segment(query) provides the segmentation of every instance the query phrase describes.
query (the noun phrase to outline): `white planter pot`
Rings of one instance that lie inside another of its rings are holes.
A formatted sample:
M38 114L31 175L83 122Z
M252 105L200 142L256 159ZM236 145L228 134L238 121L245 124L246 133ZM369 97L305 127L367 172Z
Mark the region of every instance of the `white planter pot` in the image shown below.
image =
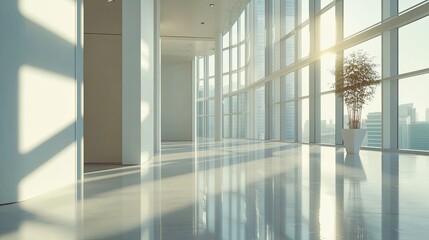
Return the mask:
M365 129L342 129L342 133L345 149L346 147L346 152L351 154L355 153L359 153L361 146L367 130Z

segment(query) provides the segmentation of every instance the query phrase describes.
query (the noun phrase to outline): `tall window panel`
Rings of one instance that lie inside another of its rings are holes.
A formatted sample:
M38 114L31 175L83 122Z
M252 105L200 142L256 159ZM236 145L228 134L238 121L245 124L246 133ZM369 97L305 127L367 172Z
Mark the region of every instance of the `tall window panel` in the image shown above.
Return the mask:
M196 111L197 119L197 136L200 138L214 138L215 126L214 118L215 106L214 98L215 94L215 58L213 54L209 56L205 56L197 57L195 63L196 61L198 71L197 76L197 96L196 103L197 107Z
M265 8L266 10L265 4L265 0L255 0L255 16L256 20L255 33L255 66L255 71L256 81L265 77L265 61L266 35L266 31Z
M271 113L270 134L270 138L274 140L280 140L280 131L281 133L280 118L280 81L281 80L277 79L271 82L271 98L270 102L271 104L270 109L271 107Z
M281 88L282 102L282 110L283 114L282 119L281 126L283 134L282 133L281 139L283 140L292 142L295 141L295 130L296 128L295 123L296 111L295 104L296 106L295 91L295 73L291 73L286 75L281 78L282 84Z
M320 89L321 93L320 100L320 110L321 114L320 125L320 142L328 144L335 144L335 122L336 106L335 102L336 96L332 89L329 86L335 82L335 76L331 73L335 66L335 54L326 54L321 57L320 62Z
M249 62L248 49L248 30L247 21L248 17L247 13L247 9L245 9L231 27L228 32L223 35L223 70L223 74L222 78L223 84L223 138L243 138L247 137L247 108L243 107L243 105L247 106L247 94L239 94L238 91L246 87L248 83L248 74L247 74Z
M332 8L323 13L320 17L320 49L323 50L334 45L336 41L336 32L335 28L336 24L335 17L335 7L332 7Z
M402 149L422 150L429 151L429 104L427 90L429 87L429 74L423 74L399 80L398 109L398 146ZM429 47L428 45L429 37L423 29L427 29L429 22L429 16L407 25L399 29L399 74L422 70L429 68L429 63L428 59Z
M255 138L258 139L264 140L265 138L265 86L262 86L255 89Z
M422 2L424 2L424 0L398 0L399 10L399 12L403 11L418 4Z

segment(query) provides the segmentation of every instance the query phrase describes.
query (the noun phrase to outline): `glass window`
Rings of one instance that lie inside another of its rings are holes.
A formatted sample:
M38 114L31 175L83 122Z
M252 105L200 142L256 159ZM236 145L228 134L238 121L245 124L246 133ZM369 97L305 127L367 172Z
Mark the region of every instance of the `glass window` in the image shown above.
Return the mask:
M399 80L399 95L398 102L399 100L398 113L398 127L399 133L398 142L399 148L403 149L424 150L429 150L429 108L428 93L427 89L429 89L429 74L426 74Z
M223 94L228 94L230 91L229 75L227 74L228 75L224 75L223 78Z
M241 44L240 47L240 65L238 66L243 67L244 67L246 63L246 46L245 44Z
M281 11L283 22L284 20L282 29L283 28L284 29L283 36L287 34L295 28L295 0L284 0L282 6L282 13Z
M323 143L331 144L335 144L335 96L334 92L329 94L325 94L321 96L321 111L320 134L320 142Z
M302 0L297 2L300 4L300 23L304 22L305 21L309 18L309 0Z
M256 81L265 77L265 49L266 45L265 24L265 0L257 0L256 5L256 11L257 17L256 30L255 35L256 33L255 54L255 59L256 65L255 67Z
M256 118L255 133L255 138L258 139L265 139L265 87L264 86L256 88L255 93L255 114Z
M284 85L283 94L285 98L285 100L289 100L295 98L295 75L294 73L290 73L283 77Z
M209 84L209 90L208 88L209 92L208 90L209 97L213 97L215 94L215 79L213 78L211 78L208 80Z
M323 50L334 45L336 41L336 32L335 28L336 24L335 17L335 7L333 7L321 15L320 20L320 49Z
M332 73L332 72L335 68L335 54L326 54L321 57L320 61L321 81L321 87L320 85L321 92L324 92L332 90L331 85L335 83L335 77Z
M240 42L245 40L245 36L246 22L246 13L244 10L241 15L239 20L240 22L239 39Z
M238 40L237 35L238 37L238 27L237 20L233 25L231 29L231 45L237 44Z
M399 7L399 12L400 12L409 8L421 2L423 2L423 0L400 0L398 1Z
M289 65L295 62L295 37L293 34L291 37L287 38L284 42L283 50L284 54L283 60L284 59L282 66L284 67Z
M229 40L230 35L228 31L227 34L226 32L224 36L223 34L223 48L229 47L229 43L230 39Z
M198 98L202 98L205 97L204 90L205 90L204 85L204 80L199 80L198 83Z
M429 35L427 31L429 24L429 16L424 18L400 28L399 29L399 45L398 49L399 59L399 74L405 73L413 71L420 70L425 68L429 68L428 53L429 55Z
M204 79L205 75L205 69L204 58L199 58L198 65L199 69L198 74L198 78L200 79Z
M332 2L334 0L320 0L321 2L321 9L322 9Z
M223 118L223 137L225 138L229 138L231 137L230 132L230 127L229 129L230 123L230 115L225 115Z
M245 72L244 70L240 72L239 85L239 89L241 89L245 87L246 85L246 70Z
M306 98L299 101L299 107L301 111L301 117L300 126L301 124L300 131L301 131L300 136L300 141L304 143L308 143L309 141L309 135L310 131L309 129L310 125L309 114L310 110L309 109L309 100L310 99Z
M285 104L284 115L283 117L284 121L283 125L285 130L284 129L284 134L282 138L283 139L287 141L294 141L295 139L295 103L294 101L292 102L286 102Z
M353 0L344 0L344 36L345 38L364 29L381 21L381 0L361 0L357 1ZM365 17L362 16L362 13L365 13Z
M308 66L301 69L300 70L300 96L308 96L309 94L309 68Z
M237 73L233 73L231 76L231 91L233 92L238 90L238 80Z
M307 25L300 30L300 34L301 40L299 44L300 44L300 49L299 58L304 58L309 56L310 48L310 38L309 25Z
M225 49L223 52L223 73L225 73L229 72L230 68L229 63L230 62L229 49Z
M223 100L223 114L229 114L230 112L230 104L229 97L225 98Z
M238 62L238 58L237 47L235 47L231 49L231 71L237 70L238 65L237 62Z
M215 75L215 57L216 56L212 55L208 57L208 76L210 77Z

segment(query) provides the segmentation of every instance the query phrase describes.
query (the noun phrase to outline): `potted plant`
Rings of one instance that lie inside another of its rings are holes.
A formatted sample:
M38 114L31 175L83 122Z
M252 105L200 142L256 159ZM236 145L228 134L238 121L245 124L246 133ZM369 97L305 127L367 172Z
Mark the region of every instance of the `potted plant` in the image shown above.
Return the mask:
M361 123L361 115L363 106L369 103L373 99L377 85L381 82L379 74L375 69L377 65L373 62L373 58L369 57L367 53L361 50L359 50L343 58L343 64L338 64L334 72L337 81L332 86L335 90L338 96L342 97L347 108L348 116L348 124L349 129L343 129L342 134L347 153L358 153L361 145L366 133L366 129L360 129Z

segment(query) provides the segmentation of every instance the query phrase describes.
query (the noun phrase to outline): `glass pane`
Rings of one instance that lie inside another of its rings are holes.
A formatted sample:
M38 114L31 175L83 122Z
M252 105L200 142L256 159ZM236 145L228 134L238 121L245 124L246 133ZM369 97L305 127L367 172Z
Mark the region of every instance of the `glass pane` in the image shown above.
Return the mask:
M204 87L204 80L200 80L199 82L198 80L198 97L201 98L205 96L204 91L205 90Z
M229 115L225 115L223 118L223 137L226 138L230 138L230 126L229 117L230 117Z
M209 97L211 97L215 95L215 79L213 78L211 78L207 81L209 81Z
M256 119L255 134L255 138L258 139L265 139L265 87L263 86L258 88L255 91L255 115Z
M321 9L322 9L333 1L334 0L320 0L321 2ZM360 2L362 0L358 1Z
M298 1L299 4L300 2L300 15L301 15L300 19L300 23L306 21L309 17L309 0L301 0L303 1Z
M200 79L204 79L205 75L205 71L204 58L199 58L198 65L199 69L198 74L198 78Z
M238 90L238 80L237 73L233 73L231 76L231 91L233 92Z
M230 112L230 104L229 97L225 98L223 100L223 114L229 114Z
M246 138L247 136L247 114L241 114L237 117L239 117L238 121L239 127L238 138Z
M266 42L265 31L265 0L257 0L256 5L256 16L257 20L256 25L256 41L255 46L256 50L255 62L256 62L255 71L256 77L255 75L255 80L263 79L261 78L265 77L265 49L266 45L265 40Z
M239 89L241 89L245 87L246 85L246 71L241 71L240 74L239 85Z
M246 63L246 46L245 44L241 44L240 47L240 65L238 66L243 67L244 67Z
M231 113L237 113L238 111L238 96L236 95L234 96L232 96L231 99Z
M381 0L362 0L358 1L352 0L344 0L344 36L345 38L364 29L381 21ZM362 17L362 13L365 13L365 17Z
M300 44L300 49L299 58L304 58L308 56L310 51L310 38L309 25L307 25L301 29L300 34L301 39Z
M205 126L204 122L205 118L203 117L198 117L198 127L197 125L198 130L197 131L198 137L203 137L206 135L204 134Z
M239 107L238 111L241 113L246 113L247 111L247 94L243 93L245 94L240 94L239 97Z
M214 100L210 100L208 101L207 114L210 115L214 115L215 111L215 102Z
M205 115L204 108L204 103L205 102L201 101L197 103L197 115Z
M321 113L320 134L321 138L320 142L323 143L331 144L335 144L335 94L333 93L329 93L331 94L326 94L321 96Z
M238 63L237 47L235 47L231 49L231 71L237 70L237 65L238 67L237 61Z
M413 6L421 2L423 2L423 0L399 0L399 12L400 12Z
M230 62L229 49L227 49L223 51L223 73L225 73L229 72L230 68L229 63Z
M271 118L270 131L271 129L270 135L272 136L270 136L272 140L280 140L280 103L278 103L272 105L272 110L271 114L272 114Z
M209 76L214 76L215 74L215 57L216 56L213 55L209 56L208 61L208 69L209 67L208 72L209 70L208 76L211 77Z
M335 83L335 77L333 73L332 75L332 72L335 68L335 54L326 54L321 57L320 62L321 68L320 66L321 76L321 84L320 86L321 92L324 92L332 90L331 85Z
M287 66L295 62L295 37L293 34L292 36L286 39L283 44L283 51L284 55L283 58L284 60L282 64L283 67Z
M245 37L246 21L246 15L244 10L241 15L239 20L240 22L239 39L240 43L242 41L244 41Z
M238 136L238 116L234 114L235 115L231 115L232 120L231 125L231 138L237 138Z
M427 89L429 89L429 74L426 74L418 76L399 80L399 99L398 119L399 131L398 144L400 149L429 150L429 108L428 93Z
M231 29L231 45L237 44L237 39L238 41L237 37L238 31L237 26L237 22L235 22Z
M308 66L301 69L300 70L300 96L308 96L309 94L309 68Z
M283 36L287 34L295 28L295 0L283 0L282 8L282 12L281 13L283 18L282 18L284 22L282 27L284 30L283 34L282 32L282 36Z
M285 100L289 100L294 98L295 96L295 75L294 73L290 73L283 77L284 81L284 86L283 93Z
M228 31L223 37L223 48L225 48L229 46L229 37L230 35Z
M429 55L429 35L427 31L429 24L429 16L422 19L400 28L399 29L399 74L422 69L429 68L428 53Z
M335 28L336 24L335 19L335 7L333 7L321 15L320 20L320 49L323 50L329 47L334 45L336 41L336 32Z
M301 123L300 132L300 141L304 143L308 143L309 141L309 123L310 125L309 118L309 99L307 98L300 101L299 102L299 107L301 110L301 120L300 125Z
M228 94L230 92L229 87L229 75L224 75L223 78L223 94Z
M285 104L284 119L284 135L282 138L287 141L294 141L295 139L295 102L288 102Z
M214 138L215 128L215 118L212 116L207 118L208 123L207 124L207 137L210 138Z

